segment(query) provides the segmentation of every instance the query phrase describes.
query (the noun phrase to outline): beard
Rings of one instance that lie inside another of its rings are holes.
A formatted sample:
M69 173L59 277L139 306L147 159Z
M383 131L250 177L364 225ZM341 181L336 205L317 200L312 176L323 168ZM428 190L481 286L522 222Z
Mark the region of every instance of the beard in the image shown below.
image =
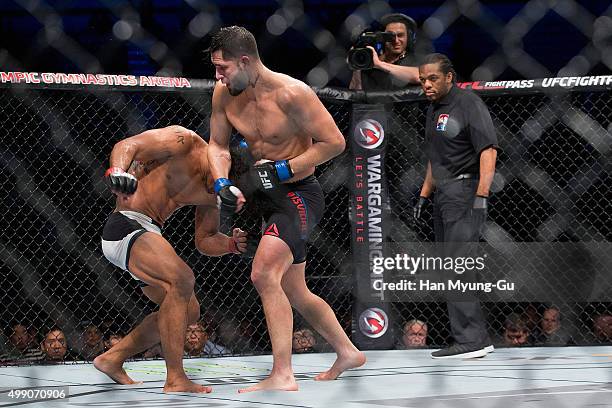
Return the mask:
M249 84L249 80L248 75L245 71L239 71L232 80L230 84L228 84L228 90L231 96L236 96L243 92Z

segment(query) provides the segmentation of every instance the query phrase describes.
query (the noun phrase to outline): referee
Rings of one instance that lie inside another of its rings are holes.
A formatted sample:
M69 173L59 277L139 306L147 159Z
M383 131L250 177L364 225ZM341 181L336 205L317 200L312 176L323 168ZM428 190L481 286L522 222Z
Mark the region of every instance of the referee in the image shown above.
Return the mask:
M444 256L456 257L469 255L476 256L470 250L475 246L466 243L479 241L481 229L486 219L487 203L490 186L494 175L498 144L494 127L487 107L475 93L458 88L455 84L456 75L451 62L446 55L434 53L426 56L419 68L419 78L426 97L432 102L427 111L425 134L426 150L428 161L426 174L418 202L414 209L414 216L418 221L424 206L434 190L434 227L436 242L444 242ZM432 358L469 358L482 357L493 350L479 300L457 301L448 299L447 305L451 329L455 342L452 346L431 353Z

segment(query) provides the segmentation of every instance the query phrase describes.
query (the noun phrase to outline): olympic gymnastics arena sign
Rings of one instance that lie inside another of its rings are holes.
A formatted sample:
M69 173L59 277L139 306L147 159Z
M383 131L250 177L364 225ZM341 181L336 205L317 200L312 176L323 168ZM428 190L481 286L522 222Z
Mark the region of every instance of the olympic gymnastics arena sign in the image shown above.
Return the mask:
M183 88L191 88L192 86L190 79L179 77L142 76L126 75L96 74L74 73L49 73L27 72L6 72L0 71L0 83L23 84L73 85L105 86L146 87Z

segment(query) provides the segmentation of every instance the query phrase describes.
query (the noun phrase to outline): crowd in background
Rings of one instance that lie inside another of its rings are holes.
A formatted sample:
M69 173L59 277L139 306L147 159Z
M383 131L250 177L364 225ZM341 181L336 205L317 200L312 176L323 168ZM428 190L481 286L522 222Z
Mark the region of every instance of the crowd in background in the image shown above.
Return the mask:
M118 342L129 331L110 322L83 322L77 329L22 321L6 323L3 339L0 335L0 364L51 363L65 361L89 361ZM550 306L542 309L530 308L501 315L501 324L493 335L495 345L501 347L515 347L535 345L610 344L612 340L612 312L592 313L580 323L566 318L571 312L561 307ZM102 44L106 50L100 59L106 73L156 74L163 67L124 38L109 36L117 19L108 8L102 7L90 13L84 8L66 14L64 21L80 19L86 22L87 30L65 23L67 34L84 43L90 43L97 51ZM256 327L247 320L238 322L227 320L215 322L203 313L203 320L188 327L185 336L185 357L194 357L265 352L258 340L265 337L264 329ZM66 61L66 55L55 51L51 44L36 45L37 52L32 52L31 39L41 40L38 30L57 28L43 26L25 8L7 15L3 47L9 56L14 56L23 70L70 72L81 69L74 62ZM315 62L322 58L317 47L275 35L276 43L262 46L263 58L277 69L303 79L321 77L307 74ZM480 54L475 58L456 58L457 70L466 78L485 72L477 69L476 61L493 60L484 55L489 47L473 47L473 41L460 41L464 39L482 38L473 33L482 34L478 25L459 24L440 35L432 48L457 56ZM437 334L444 331L438 315L422 315L419 310L411 310L410 315L400 319L401 325L396 330L397 349L420 348L439 346L442 340ZM549 65L553 75L569 61L583 61L583 58L570 58L574 49L582 49L583 45L552 50L548 41L538 41L552 32L559 36L559 24L571 24L570 20L558 21L555 13L551 12L546 24L537 24L549 31L530 30L531 34L523 42L530 45L530 51L536 50L540 63ZM167 9L156 11L152 7L142 11L141 26L156 37L169 40L181 38L191 17L184 13L168 12L173 19L155 19L153 15L166 13ZM329 351L329 346L311 328L298 324L293 335L293 348L295 353ZM196 78L212 73L212 66L202 63L202 54L189 47L180 47L182 72L162 71ZM320 8L319 20L330 28L344 26L343 22L356 7L349 2L345 5L336 4L333 9ZM233 9L225 8L228 17L236 24L243 24L260 26L261 15L269 12L233 13ZM419 28L439 5L435 2L401 10L416 18ZM329 77L331 85L345 86L353 73L341 63L335 78ZM564 44L587 41L586 37L572 35L574 27L566 27ZM155 358L164 354L158 344L138 358ZM515 79L523 77L509 67L495 79ZM609 72L601 63L588 67L589 73ZM336 36L340 47L350 48L349 40ZM299 55L299 60L287 57L288 50ZM596 5L603 2L592 2L593 14L599 15ZM344 330L350 333L352 325L349 318ZM417 41L428 43L427 37L421 34ZM572 63L562 70L573 72ZM562 174L555 161L555 174ZM521 2L510 2L518 10ZM285 35L295 35L295 27ZM176 49L170 40L168 49ZM526 76L542 75L537 71ZM531 235L519 237L529 241ZM506 10L505 14L510 18L512 13ZM319 86L329 85L313 81ZM560 58L560 52L569 54ZM39 130L33 133L38 139ZM12 193L6 197L20 196ZM607 228L599 228L606 234Z
M78 329L71 333L57 326L42 329L24 320L11 322L4 330L5 339L0 344L4 346L0 355L0 365L54 364L71 361L90 361L119 342L125 334L114 321L106 320L96 324L85 320ZM612 344L612 312L596 313L580 324L570 323L563 318L564 312L557 306L548 306L540 310L529 304L519 313L510 313L505 318L502 329L499 333L492 333L495 347L590 345ZM210 314L205 312L201 320L188 326L185 334L184 353L185 358L224 356L262 352L252 343L257 330L246 320L238 323L232 320L225 321L213 318ZM397 332L396 349L414 349L436 347L432 339L430 323L420 319L412 318L404 320ZM298 321L293 334L293 353L330 352L332 348L313 329ZM161 347L159 343L135 358L137 359L158 358L164 356ZM342 319L344 329L350 334L351 322L349 317Z

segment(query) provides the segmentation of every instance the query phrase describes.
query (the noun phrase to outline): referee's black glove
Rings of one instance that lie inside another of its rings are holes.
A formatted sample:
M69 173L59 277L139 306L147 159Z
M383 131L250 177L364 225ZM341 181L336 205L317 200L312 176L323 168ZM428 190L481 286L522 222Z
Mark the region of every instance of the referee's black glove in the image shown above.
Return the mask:
M486 219L488 207L488 197L486 196L480 195L476 195L473 203L472 210L477 214L479 213Z
M419 221L421 217L424 207L428 204L429 200L428 198L420 196L416 204L413 208L413 217L415 221Z

